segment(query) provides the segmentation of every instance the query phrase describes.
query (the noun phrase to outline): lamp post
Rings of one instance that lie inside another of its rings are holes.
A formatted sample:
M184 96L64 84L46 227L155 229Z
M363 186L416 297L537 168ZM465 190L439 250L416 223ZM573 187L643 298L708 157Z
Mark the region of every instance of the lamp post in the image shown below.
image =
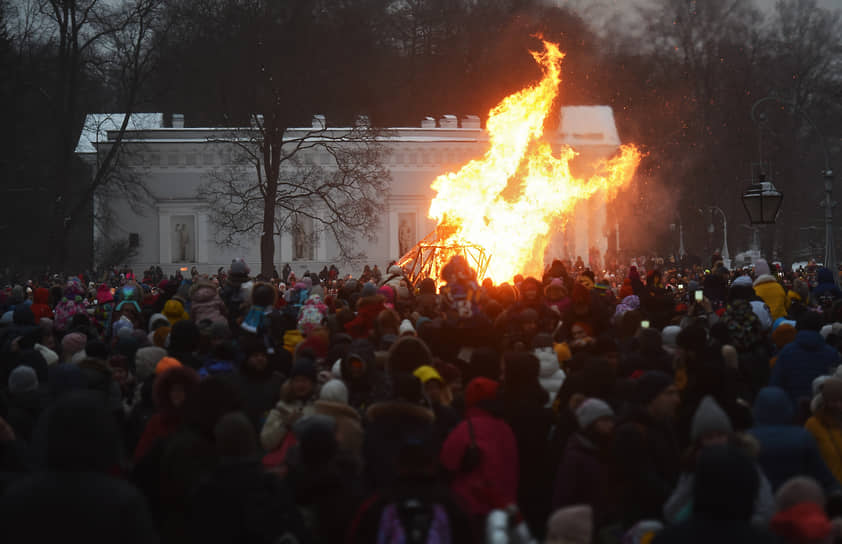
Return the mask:
M767 96L756 101L752 106L751 115L753 122L757 123L756 109L765 102L774 101L789 106L792 112L799 114L816 133L819 137L824 157L824 168L821 173L822 174L825 197L821 205L825 208L825 247L824 266L833 269L836 265L835 250L833 236L833 220L832 209L835 205L832 199L833 180L834 176L830 161L830 155L824 135L810 117L793 102L773 96ZM742 202L746 205L745 194Z
M726 268L731 269L731 262L727 242L728 244L727 217L724 211L719 206L708 206L709 210L718 212L721 216L723 221L723 235L722 254L721 254L723 262ZM712 223L710 227L713 227Z

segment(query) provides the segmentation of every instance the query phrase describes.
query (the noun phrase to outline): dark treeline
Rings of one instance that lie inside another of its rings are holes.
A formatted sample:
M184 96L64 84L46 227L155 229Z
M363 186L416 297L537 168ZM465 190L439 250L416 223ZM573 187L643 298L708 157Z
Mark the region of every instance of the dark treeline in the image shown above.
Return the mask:
M818 7L815 0L781 0L771 13L756 9L751 2L731 0L656 0L640 11L599 25L571 10L548 6L538 0L238 0L0 1L0 105L5 123L0 148L0 184L6 205L0 227L6 246L0 266L81 269L91 264L92 193L119 185L106 173L93 180L74 152L85 114L92 112L184 112L188 126L242 126L255 111L266 116L267 126L280 135L286 127L308 124L313 113L326 114L329 124L349 123L358 115L367 115L376 126L416 126L424 116L477 114L483 117L499 99L538 78L537 68L525 51L538 47L534 34L559 42L566 53L560 104L607 104L613 107L622 139L639 145L648 153L635 184L617 200L617 213L624 218L622 246L640 253L677 251L678 233L666 227L682 219L688 249L704 255L720 246L722 225L705 210L713 204L722 207L732 221L731 246L747 246L750 232L737 226L744 217L739 198L750 177L752 162L771 161L769 174L786 196L781 220L762 234L765 251L789 261L804 247L821 242L821 230L806 229L821 222L822 133L832 158L837 157L842 134L841 27L839 14ZM759 128L750 118L752 103L771 94L795 107L770 102L759 108L766 119ZM801 113L815 121L815 131Z

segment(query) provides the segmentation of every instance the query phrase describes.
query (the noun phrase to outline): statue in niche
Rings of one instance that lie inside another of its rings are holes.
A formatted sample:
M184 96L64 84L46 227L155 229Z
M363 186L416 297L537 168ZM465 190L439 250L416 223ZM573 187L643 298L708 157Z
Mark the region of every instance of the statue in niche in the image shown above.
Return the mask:
M406 218L401 219L398 231L399 255L403 256L411 249L413 244L412 237L412 230Z

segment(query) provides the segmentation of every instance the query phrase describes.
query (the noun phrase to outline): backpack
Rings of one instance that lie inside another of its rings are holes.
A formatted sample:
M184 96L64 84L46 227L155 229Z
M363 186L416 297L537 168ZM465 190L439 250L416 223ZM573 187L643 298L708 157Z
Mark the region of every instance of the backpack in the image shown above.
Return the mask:
M407 498L396 502L388 503L382 511L377 533L377 544L451 544L451 531L449 517L444 507L437 503L429 503L416 498Z

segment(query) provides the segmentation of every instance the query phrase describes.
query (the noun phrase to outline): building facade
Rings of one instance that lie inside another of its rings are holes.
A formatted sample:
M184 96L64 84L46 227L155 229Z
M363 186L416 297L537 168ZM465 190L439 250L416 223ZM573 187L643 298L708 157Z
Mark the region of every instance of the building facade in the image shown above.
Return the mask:
M210 176L234 162L236 145L226 142L232 129L204 128L185 128L183 116L173 115L172 127L165 127L163 114L135 114L123 136L121 170L124 177L144 187L145 199L133 198L115 190L97 196L94 205L98 217L103 218L93 238L124 239L134 248L136 255L128 264L137 270L158 264L167 272L195 267L204 274L229 266L233 258L244 258L254 271L260 269L259 234L242 238L234 244L223 244L203 191ZM488 147L488 138L477 117L446 116L438 120L426 118L420 127L391 128L384 132L385 162L391 177L390 190L382 196L385 212L371 241L361 236L355 248L365 257L353 269L369 264L385 265L402 255L437 226L426 216L434 193L430 187L435 177L458 169L470 160L481 157ZM545 135L554 148L570 144L579 154L573 165L574 172L585 176L589 165L616 152L620 142L610 106L575 106L562 108L559 130ZM584 257L596 247L603 252L609 247L609 234L614 225L607 225L605 200L597 197L578 205L575 212L549 246L551 256ZM279 270L288 262L296 273L319 269L337 261L338 245L329 235L316 233L311 221L304 220L296 228L275 236L275 264ZM93 114L89 115L76 152L94 166L116 139L122 115ZM324 117L315 115L312 127L288 130L290 138L322 129ZM326 127L323 132L341 134L349 129Z

